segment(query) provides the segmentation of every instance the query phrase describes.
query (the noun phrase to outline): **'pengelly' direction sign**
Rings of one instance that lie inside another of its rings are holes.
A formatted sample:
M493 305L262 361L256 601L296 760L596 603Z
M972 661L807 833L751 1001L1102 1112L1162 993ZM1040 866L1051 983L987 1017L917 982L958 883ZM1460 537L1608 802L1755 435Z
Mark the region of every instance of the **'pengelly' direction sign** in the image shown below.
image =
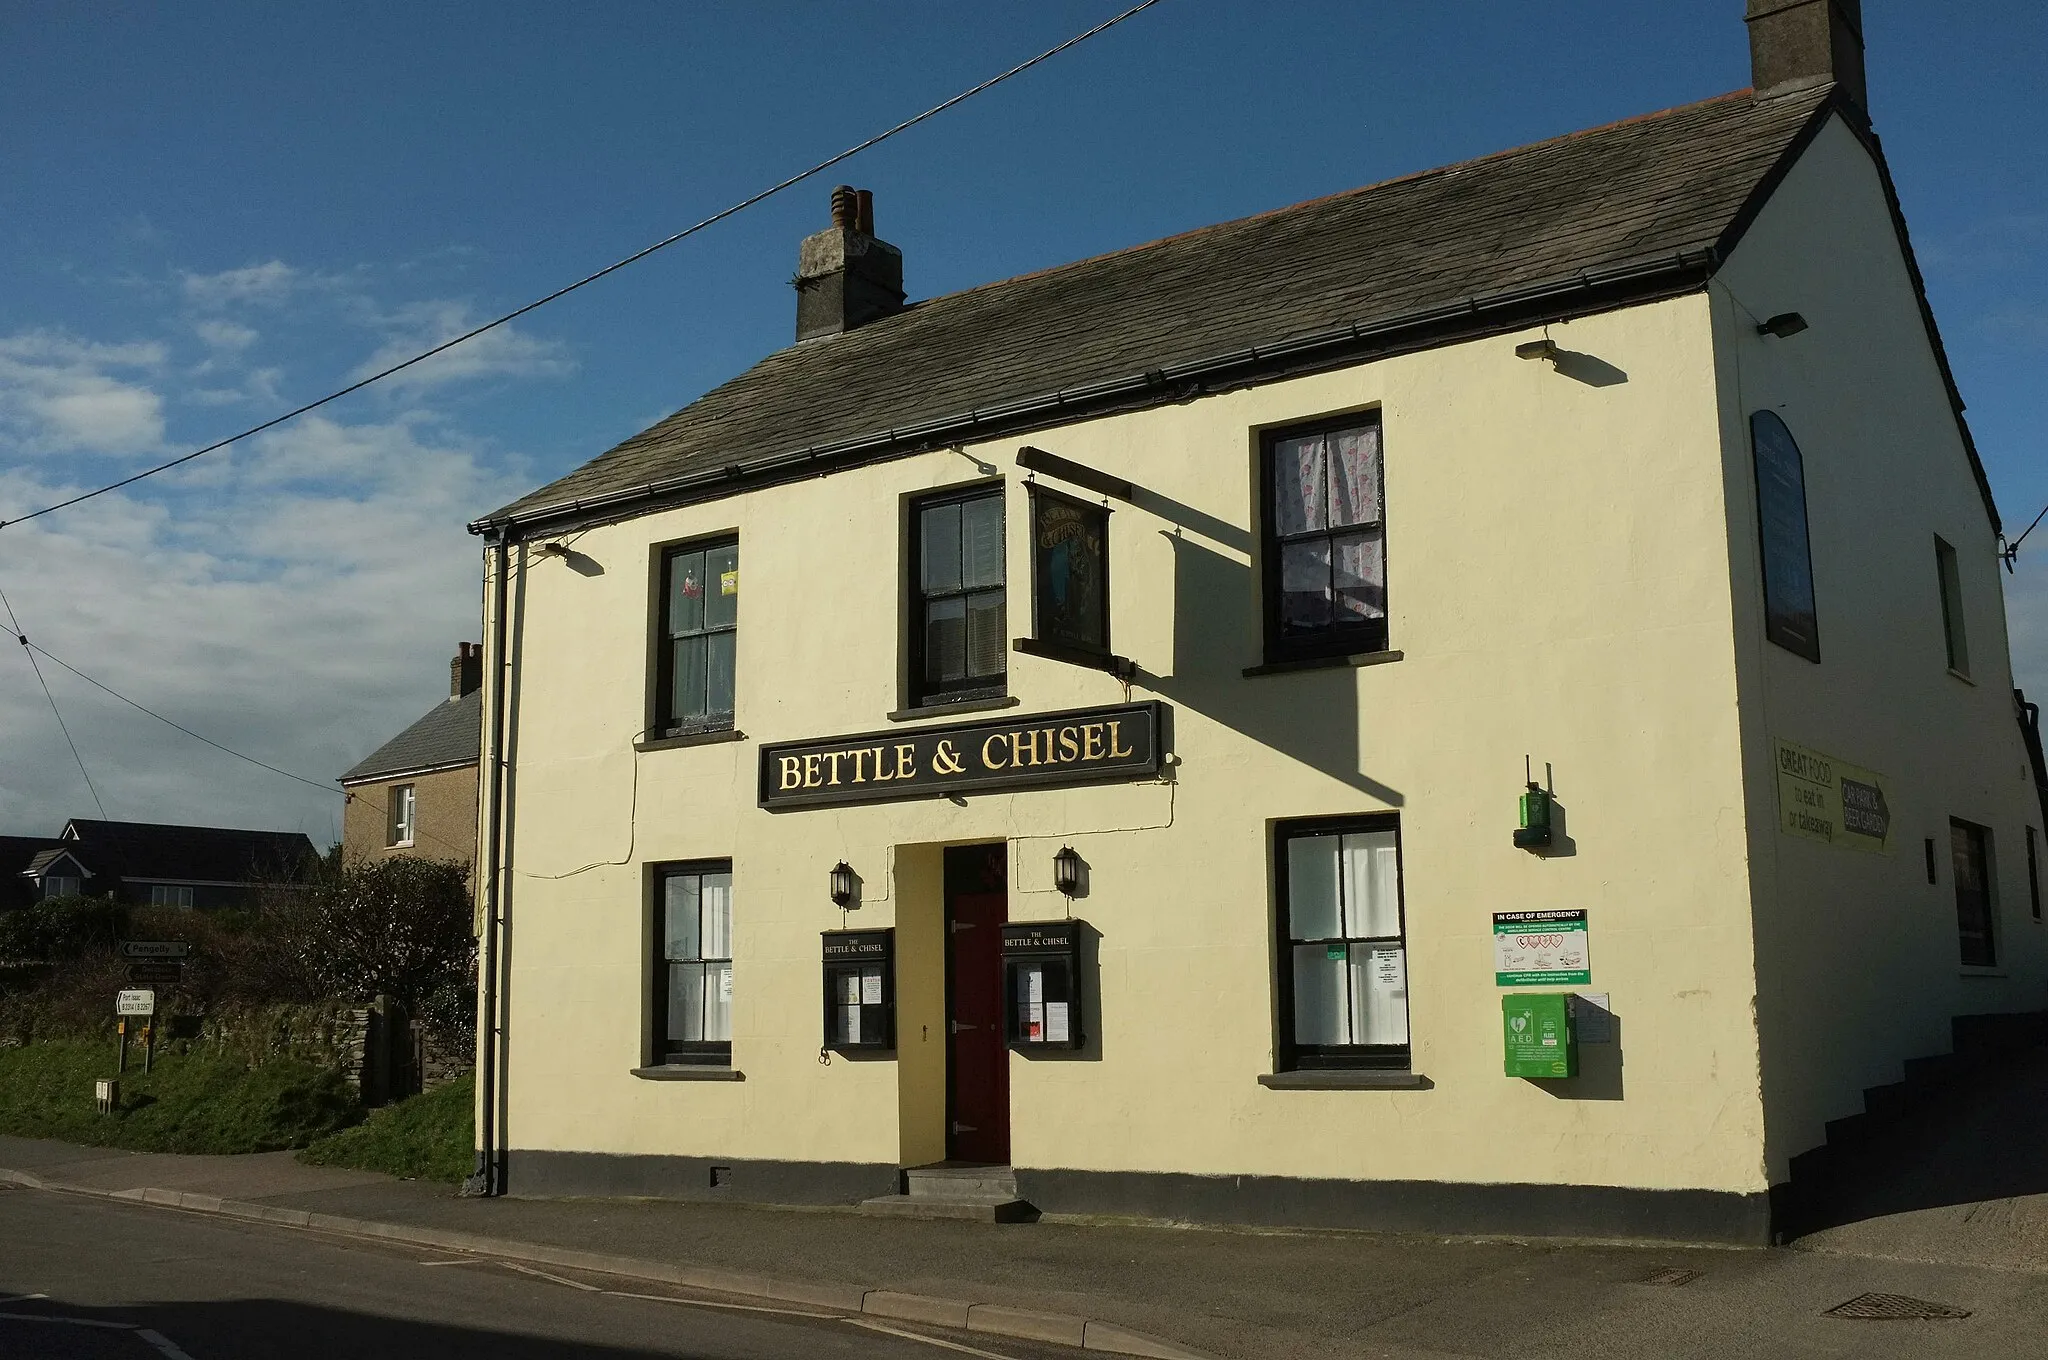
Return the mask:
M181 960L188 957L190 952L190 943L179 941L123 941L120 945L120 952L123 958L142 960Z

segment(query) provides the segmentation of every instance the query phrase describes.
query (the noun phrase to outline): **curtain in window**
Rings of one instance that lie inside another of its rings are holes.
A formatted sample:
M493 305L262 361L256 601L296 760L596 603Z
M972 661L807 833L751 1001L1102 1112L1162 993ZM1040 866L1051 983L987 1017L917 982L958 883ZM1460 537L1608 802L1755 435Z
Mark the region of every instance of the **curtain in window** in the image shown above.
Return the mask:
M733 711L736 620L739 580L737 543L730 543L673 555L670 559L668 634L672 651L669 722L678 725L714 725L721 720L729 721Z
M731 874L674 874L666 880L664 910L664 955L668 962L668 1038L678 1042L729 1042L731 1037Z
M1385 557L1381 484L1380 430L1372 426L1279 440L1273 445L1274 529L1279 539L1281 629L1296 635L1386 619Z
M924 685L936 690L971 688L1000 680L1006 672L1007 633L1004 583L1003 502L998 494L967 501L928 506L919 511L920 588L924 609Z
M1294 996L1294 1043L1305 1046L1398 1045L1408 1043L1407 992L1395 833L1386 831L1295 837L1287 840L1289 933L1291 937Z

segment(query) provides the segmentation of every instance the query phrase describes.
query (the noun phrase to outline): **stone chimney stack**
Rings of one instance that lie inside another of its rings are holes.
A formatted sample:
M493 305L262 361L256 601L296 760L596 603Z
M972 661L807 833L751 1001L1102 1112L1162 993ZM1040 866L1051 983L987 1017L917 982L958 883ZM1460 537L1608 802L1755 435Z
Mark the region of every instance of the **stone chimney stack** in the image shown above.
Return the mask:
M842 333L902 309L904 301L901 251L874 236L872 193L842 185L832 192L832 226L803 240L794 284L798 292L797 337L799 341Z
M481 643L461 642L450 664L450 700L459 699L481 688L483 648Z
M1831 81L1860 110L1867 110L1863 32L1860 0L1747 0L1747 21L1752 60L1752 87L1760 94L1778 93Z

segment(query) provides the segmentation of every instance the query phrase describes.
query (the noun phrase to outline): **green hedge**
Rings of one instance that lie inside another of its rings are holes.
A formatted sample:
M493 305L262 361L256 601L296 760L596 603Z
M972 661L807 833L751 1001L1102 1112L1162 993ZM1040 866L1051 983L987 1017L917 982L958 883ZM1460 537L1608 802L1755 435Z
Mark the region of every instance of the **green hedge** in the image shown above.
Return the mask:
M474 1074L467 1074L432 1090L370 1113L366 1122L319 1140L299 1154L300 1160L310 1163L378 1171L405 1178L454 1183L462 1181L474 1169Z
M129 1071L121 1076L121 1103L116 1113L103 1115L95 1109L95 1079L116 1076L116 1051L112 1041L53 1040L0 1050L0 1133L157 1152L227 1154L298 1148L359 1120L362 1114L354 1088L335 1072L302 1061L280 1059L252 1068L239 1058L200 1046L185 1052L159 1050L150 1074L143 1075L140 1047L131 1047Z

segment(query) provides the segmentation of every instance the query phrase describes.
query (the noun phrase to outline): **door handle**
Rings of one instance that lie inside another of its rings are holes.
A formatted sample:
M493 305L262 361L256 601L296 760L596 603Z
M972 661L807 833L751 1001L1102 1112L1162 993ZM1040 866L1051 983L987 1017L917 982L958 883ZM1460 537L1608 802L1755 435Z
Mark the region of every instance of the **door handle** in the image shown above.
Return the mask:
M952 1124L952 1129L953 1133L974 1132L978 1131L977 1126L972 1126L964 1124L955 1120Z
M957 933L958 931L975 928L976 923L969 921L960 921L957 920L949 922L949 931Z
M977 1026L954 1020L950 1022L950 1032L956 1034L977 1029Z

